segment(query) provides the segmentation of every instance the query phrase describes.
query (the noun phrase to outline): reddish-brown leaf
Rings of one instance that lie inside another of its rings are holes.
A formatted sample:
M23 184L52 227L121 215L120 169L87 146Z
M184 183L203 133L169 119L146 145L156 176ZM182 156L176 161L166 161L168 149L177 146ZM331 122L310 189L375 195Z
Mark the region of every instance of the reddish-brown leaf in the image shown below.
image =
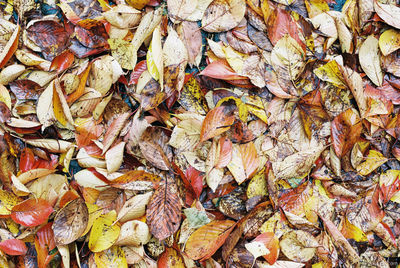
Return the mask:
M10 120L11 118L11 112L7 105L4 102L0 101L0 123L4 123Z
M133 85L137 84L138 81L142 73L147 70L147 61L145 60L143 60L136 64L136 65L134 69L131 73L130 75L129 84L127 85Z
M35 247L37 254L37 260L38 268L46 268L47 266L50 262L56 255L57 254L55 241L54 238L54 234L52 228L52 222L50 222L45 225L38 230L35 237Z
M19 35L20 33L21 28L18 24L17 26L12 34L9 39L6 45L2 48L2 52L0 54L0 68L3 68L14 54L14 53L18 48Z
M46 200L40 198L38 199L29 199L22 202L16 205L12 209L11 214L11 218L17 223L27 227L32 227L40 225L46 222L51 213L54 211L53 208Z
M40 47L43 54L46 59L51 61L58 55L67 48L69 40L69 35L66 31L63 25L54 20L41 20L34 23L26 30L28 38L32 40L36 45Z
M299 109L305 132L310 140L313 131L319 130L322 126L322 124L328 121L329 117L322 104L321 94L318 89L309 93L302 97L298 104Z
M348 109L340 114L332 121L331 128L331 132L333 147L337 156L341 157L351 150L353 146L359 138L362 130L362 125L359 117L357 113L352 109Z
M309 184L310 183L306 182L293 189L289 189L284 192L279 198L279 203L281 208L285 211L287 211L294 214L299 214L304 213L304 205L311 196L311 187L309 187Z
M177 188L173 178L167 177L163 182L156 190L150 200L146 212L146 219L149 226L151 232L157 239L162 240L166 239L171 235L175 233L179 229L181 218L181 202L177 192Z
M206 116L203 122L201 131L200 136L200 142L203 142L209 139L219 135L223 133L228 130L234 121L234 115L232 115L227 107L223 106L219 106L209 111Z
M9 240L4 240L0 242L0 249L9 255L25 255L27 251L27 248L24 242L18 239L7 239Z
M13 92L17 99L24 100L37 100L39 97L42 91L42 87L38 84L35 82L28 79L22 79L20 80L16 80L12 82L9 83L10 89Z
M109 37L103 23L97 20L91 19L86 19L78 22L75 28L75 32L76 36L80 43L82 43L85 47L92 48L97 48L104 47L108 49L109 45L107 41Z
M191 235L187 241L186 246L185 252L188 256L190 258L194 260L204 260L209 258L220 248L227 238L235 226L235 222L230 220L217 220L209 223L203 226L198 229Z
M199 198L201 193L203 189L203 176L202 176L200 171L196 170L194 167L190 166L189 167L184 174L187 176L185 176L192 189L196 196L196 198Z
M60 73L67 69L71 66L74 61L74 55L70 50L66 50L59 55L54 58L52 62L50 67L50 71L57 71L57 73Z

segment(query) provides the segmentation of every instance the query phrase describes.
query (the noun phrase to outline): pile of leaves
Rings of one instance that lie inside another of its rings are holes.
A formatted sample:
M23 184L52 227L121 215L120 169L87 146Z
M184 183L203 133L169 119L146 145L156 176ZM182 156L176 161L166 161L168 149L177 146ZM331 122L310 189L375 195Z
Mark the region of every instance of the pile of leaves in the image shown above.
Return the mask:
M0 267L298 267L395 267L399 264L400 206L400 51L400 7L392 0L174 0L128 0L124 1L84 0L65 1L0 0L0 225Z

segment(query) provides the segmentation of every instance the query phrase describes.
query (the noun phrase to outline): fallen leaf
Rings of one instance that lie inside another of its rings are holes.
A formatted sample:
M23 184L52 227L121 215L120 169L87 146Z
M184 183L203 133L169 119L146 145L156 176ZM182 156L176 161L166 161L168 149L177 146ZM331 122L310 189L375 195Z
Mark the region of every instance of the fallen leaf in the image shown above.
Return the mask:
M191 235L186 243L186 247L185 252L191 259L198 260L203 260L207 259L213 255L224 242L229 235L232 231L234 226L235 226L235 222L230 220L223 220L219 221L213 221L203 226L198 229Z
M374 84L378 86L381 86L383 82L383 74L380 66L381 66L379 54L379 41L373 36L369 36L363 43L360 48L359 55L359 59L361 67Z
M175 183L172 178L166 178L160 186L156 190L150 200L147 209L146 213L147 213L146 219L149 224L150 231L154 236L160 240L163 240L174 234L179 228L181 219L181 202L179 196L177 195L177 191Z
M88 243L89 249L93 252L101 252L110 248L117 240L120 233L121 228L119 223L115 223L117 216L116 210L112 210L106 214L100 216L94 220L92 228L90 233L89 240L89 245Z
M14 206L11 211L11 218L17 223L27 227L32 227L40 225L46 222L51 214L54 210L52 206L44 199L28 199Z

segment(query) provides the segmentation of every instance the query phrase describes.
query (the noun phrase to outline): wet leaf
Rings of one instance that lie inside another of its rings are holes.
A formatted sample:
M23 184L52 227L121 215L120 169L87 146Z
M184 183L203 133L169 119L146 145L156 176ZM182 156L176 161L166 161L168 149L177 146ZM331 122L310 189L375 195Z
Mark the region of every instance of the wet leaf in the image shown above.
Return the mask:
M146 219L149 224L150 230L153 235L160 240L164 240L165 239L176 232L179 228L181 219L181 202L179 197L177 193L176 185L172 178L166 178L160 186L156 190L150 200L147 209L146 213L147 213Z
M228 114L230 113L227 107L219 106L209 111L206 116L203 122L201 131L200 136L200 142L202 142L219 135L227 131L234 122L234 116Z
M67 245L71 243L77 239L82 235L88 224L89 214L88 209L85 203L82 199L78 198L65 205L62 209L58 211L54 219L53 223L52 228L54 232L54 238L57 245Z
M360 48L359 55L360 64L362 68L367 75L376 86L381 86L383 81L383 74L380 66L381 66L379 54L379 49L378 47L379 43L377 39L373 36L369 36L363 43Z
M235 222L230 220L223 220L221 221L213 221L203 226L198 229L191 235L186 243L186 248L185 252L191 259L198 260L200 259L203 260L207 259L215 253L221 245L222 245L233 229Z
M13 207L11 213L11 217L15 222L28 227L32 227L40 225L46 222L51 213L54 211L52 206L44 199L28 199L18 204Z
M121 228L119 223L115 223L117 218L117 214L114 209L106 214L100 216L94 220L92 228L90 233L89 240L89 245L88 243L89 249L93 252L101 252L110 248L115 242L118 238Z
M7 239L9 240L4 240L0 242L0 249L9 255L25 255L27 251L27 248L24 242L18 239Z

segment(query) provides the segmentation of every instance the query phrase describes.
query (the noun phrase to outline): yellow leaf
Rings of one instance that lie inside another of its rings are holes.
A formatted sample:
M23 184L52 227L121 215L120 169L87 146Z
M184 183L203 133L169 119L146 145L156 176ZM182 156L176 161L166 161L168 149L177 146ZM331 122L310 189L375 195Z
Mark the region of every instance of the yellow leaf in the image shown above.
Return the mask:
M90 230L93 225L94 221L98 218L99 218L102 212L102 209L98 206L97 205L86 202L86 205L88 209L89 216L88 223L86 229L83 233L82 236L86 235Z
M248 57L248 56L235 50L230 46L226 47L222 47L222 49L225 55L225 57L229 64L235 72L239 74L243 73L243 70L244 62Z
M115 210L113 210L108 213L103 215L94 220L91 232L89 238L89 249L93 252L100 252L109 248L114 244L118 237L120 232L120 227L119 223L114 223L117 218L117 214Z
M11 214L11 210L14 206L22 201L19 197L12 193L8 191L0 190L0 215L9 215Z
M134 66L132 60L134 58L133 53L133 47L131 43L131 42L118 38L112 38L108 39L108 43L109 43L112 55L117 61L121 66L123 68L129 70L133 70Z
M353 239L358 242L363 242L368 241L366 234L359 228L351 223L349 222L347 218L345 218L342 222L340 230L344 237L348 239Z
M379 47L383 55L386 56L390 54L400 48L400 31L393 29L388 29L380 35L379 40Z
M101 252L96 252L95 255L95 261L97 268L127 268L128 266L124 251L123 251L121 247L117 246L112 246L112 247L108 249Z
M163 68L162 53L161 38L160 27L156 27L153 32L152 40L149 47L146 59L147 63L147 67L149 72L154 79L160 82L161 87L163 83Z
M6 87L0 84L0 102L4 102L9 109L11 110L12 109L11 104L11 97L9 93L9 92Z
M345 89L347 86L344 79L339 67L338 63L334 60L333 60L322 66L321 66L313 71L316 76L322 80L330 83L339 88L341 88Z
M202 115L205 115L209 110L209 109L206 102L204 94L201 89L199 84L196 80L194 77L190 78L181 91L180 97L178 101L187 111L192 112L198 113Z
M305 3L308 13L309 17L312 18L322 13L329 11L330 9L327 3L327 1L323 0L306 0Z
M59 96L56 91L55 86L53 86L53 111L56 119L64 126L66 126L68 122L68 121L64 113L61 101Z
M385 157L379 152L375 150L370 150L366 160L357 167L357 172L361 175L365 176L371 173L372 172L387 161L389 160Z
M247 196L249 199L256 196L263 196L267 195L268 192L267 187L267 181L265 177L265 170L263 169L254 176L251 180L248 185L247 192Z

